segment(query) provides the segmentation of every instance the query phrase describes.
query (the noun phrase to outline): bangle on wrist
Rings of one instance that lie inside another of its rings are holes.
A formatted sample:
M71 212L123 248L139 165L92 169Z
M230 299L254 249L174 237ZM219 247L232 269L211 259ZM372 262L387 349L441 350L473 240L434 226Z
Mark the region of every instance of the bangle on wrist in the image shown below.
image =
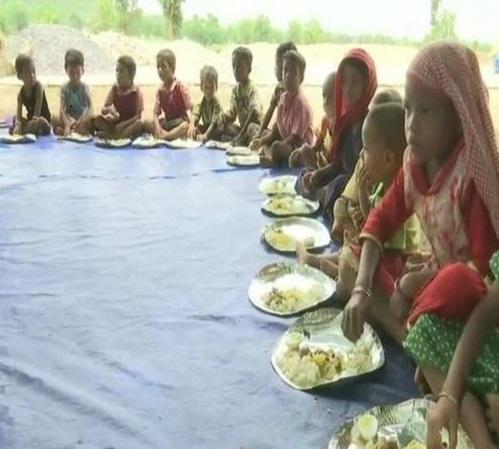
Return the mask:
M364 287L360 286L355 286L353 289L351 294L360 293L364 294L367 298L371 298L372 296L372 290L369 288Z
M444 392L442 392L438 395L437 399L445 398L447 400L457 408L459 409L459 403L456 398L448 393Z

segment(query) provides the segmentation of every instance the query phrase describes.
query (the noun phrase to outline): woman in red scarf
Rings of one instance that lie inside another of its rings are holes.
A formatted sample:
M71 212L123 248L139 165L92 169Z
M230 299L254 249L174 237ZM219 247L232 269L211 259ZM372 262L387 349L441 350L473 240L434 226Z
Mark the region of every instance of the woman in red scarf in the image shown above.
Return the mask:
M322 187L326 187L324 194L324 212L330 211L336 200L341 194L348 180L352 175L362 147L361 134L362 125L368 110L369 105L377 87L376 71L374 62L368 53L362 49L353 49L346 54L338 68L334 94L335 114L331 131L333 138L332 145L319 161L324 161L317 170L304 174L301 186L305 193L315 195Z

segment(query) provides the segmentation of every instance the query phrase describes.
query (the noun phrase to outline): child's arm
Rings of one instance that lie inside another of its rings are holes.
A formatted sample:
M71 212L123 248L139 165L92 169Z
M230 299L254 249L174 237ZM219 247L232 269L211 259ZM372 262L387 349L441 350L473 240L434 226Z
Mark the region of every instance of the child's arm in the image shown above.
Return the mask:
M262 121L259 132L257 138L261 137L263 133L268 126L271 120L278 103L279 99L278 91L279 87L276 87L272 96L268 109L267 109Z
M241 139L246 133L247 129L249 125L253 120L253 118L257 116L256 111L252 110L251 110L248 115L244 124L243 124L241 129L239 133L233 140L233 141L237 141Z
M160 119L162 112L162 110L160 100L160 92L159 89L156 93L155 103L153 113L154 135L158 138L161 134L162 127L161 126Z
M77 121L77 124L87 121L92 115L93 111L92 99L91 99L89 87L85 84L85 94L87 105L81 116Z
M225 123L233 123L236 119L237 115L237 111L236 92L237 86L233 88L231 95L230 106L228 111L223 114L223 119Z
M106 115L112 113L113 113L114 92L114 87L112 87L107 96L103 107L101 111L101 115Z
M253 85L253 87L249 94L248 104L249 111L248 115L244 124L241 124L242 128L240 132L233 141L237 141L246 135L247 130L251 122L257 122L261 110L261 106L258 99L258 95L257 91Z
M17 99L17 103L16 120L13 132L13 134L20 134L22 131L22 115L23 103L22 99L21 90L18 94Z
M61 87L60 98L60 115L64 129L64 133L65 135L69 133L70 128L73 121L71 117L67 114L66 110L66 106L64 89L65 88Z
M362 248L360 264L356 283L349 301L345 309L343 321L343 329L345 334L350 340L355 341L360 337L366 320L369 301L372 291L373 277L381 256L383 248L382 244L390 238L398 231L413 213L412 209L407 207L405 202L404 181L403 171L401 170L386 193L380 205L371 211L360 236L364 241Z
M192 139L196 137L197 129L197 127L201 118L201 104L196 104L193 109L192 118L189 124L188 135L188 137ZM208 134L208 130L211 131L212 125L211 127L211 123L206 133L207 134Z
M309 185L306 186L308 190L314 192L325 186L337 176L339 175L342 169L342 164L341 160L338 160L322 168L317 169L311 174L310 178Z
M350 298L344 310L342 328L345 336L352 341L357 341L363 332L364 324L367 320L367 313L372 293L374 275L381 257L381 248L375 240L366 239L362 246L359 269L354 288Z
M42 108L44 91L43 86L38 81L35 85L35 104L33 118L37 118L41 116L41 112Z
M367 172L365 164L360 164L357 175L358 195L360 209L365 220L366 219L371 209L371 202L369 196L369 181ZM354 176L356 175L354 172Z
M277 124L274 124L272 128L271 133L268 133L265 137L261 138L255 138L250 144L250 148L252 151L256 151L260 149L261 147L272 144L272 143L281 138L281 137L278 130Z

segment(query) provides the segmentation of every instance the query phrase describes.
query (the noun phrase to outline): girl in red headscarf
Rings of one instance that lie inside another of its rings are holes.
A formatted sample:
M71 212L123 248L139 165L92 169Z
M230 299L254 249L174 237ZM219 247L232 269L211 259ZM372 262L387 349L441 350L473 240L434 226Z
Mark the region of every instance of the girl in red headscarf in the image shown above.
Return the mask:
M304 174L298 189L311 196L316 195L321 188L325 187L323 194L324 211L328 212L342 192L353 172L362 148L361 132L363 123L368 111L368 107L375 93L377 86L376 70L374 62L368 53L362 49L353 49L347 53L338 67L334 93L335 117L331 122L332 144L325 154L319 156L318 161L323 161L318 169Z
M476 56L471 50L457 43L442 42L427 46L419 52L408 71L405 96L407 149L404 156L403 166L379 207L371 212L361 235L363 242L359 272L350 300L344 311L343 330L352 341L360 337L365 320L378 322L389 329L406 319L409 332L403 344L414 358L433 392L439 394L439 409L453 409L470 435L475 447L490 449L495 447L489 434L480 400L484 401L488 393L499 394L499 366L496 352L490 350L477 365L462 391L446 390L445 378L464 324L486 294L487 288L484 278L489 275L489 259L499 247L499 158L492 121L488 107L488 97ZM407 274L396 282L390 310L386 301L372 292L373 276L383 251L382 244L414 213L418 216L421 226L433 249L433 258L423 272ZM441 447L434 420L428 436L428 449ZM459 354L471 354L473 344ZM499 348L499 339L495 338L492 347Z

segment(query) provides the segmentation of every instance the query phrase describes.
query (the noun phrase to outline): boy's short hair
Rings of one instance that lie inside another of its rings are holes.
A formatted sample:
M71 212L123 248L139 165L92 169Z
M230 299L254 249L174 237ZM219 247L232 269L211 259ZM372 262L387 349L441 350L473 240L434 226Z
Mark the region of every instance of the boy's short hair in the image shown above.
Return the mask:
M289 42L282 43L278 46L276 52L276 56L278 59L282 59L285 53L291 50L293 50L297 51L297 48L293 41L287 41Z
M303 78L305 73L306 65L306 61L305 59L298 51L294 50L288 50L283 56L283 62L288 61L295 65L299 68L302 79Z
M158 53L156 57L157 61L162 60L166 60L167 63L170 69L173 73L175 73L176 67L176 57L173 51L169 49L163 49L158 52Z
M20 54L16 57L15 62L15 68L16 74L19 78L24 69L29 65L34 65L34 63L33 59L29 56L25 54Z
M232 58L240 58L248 64L250 68L252 67L253 57L251 50L247 47L240 46L240 47L235 48L232 53Z
M334 83L335 85L336 81L337 72L333 71L328 74L324 80L323 85L323 89L328 89L328 92L329 90L331 96L334 96L334 89L332 89Z
M403 100L401 94L397 90L392 88L388 88L378 92L373 98L370 105L374 106L386 103L393 102L402 104Z
M212 66L206 65L201 69L200 74L200 80L202 84L203 82L204 81L209 80L213 81L216 86L218 86L218 73L216 69Z
M388 150L392 152L395 156L401 160L407 145L405 130L405 110L402 103L394 102L379 104L371 108L366 119L375 127L375 132L377 136L384 144Z
M117 61L117 63L121 65L127 70L130 75L132 79L134 79L136 72L136 64L133 58L129 56L125 55L126 56L121 56Z
M65 69L67 70L68 66L73 65L80 66L78 67L83 67L84 65L84 57L82 52L76 49L69 49L65 54Z

